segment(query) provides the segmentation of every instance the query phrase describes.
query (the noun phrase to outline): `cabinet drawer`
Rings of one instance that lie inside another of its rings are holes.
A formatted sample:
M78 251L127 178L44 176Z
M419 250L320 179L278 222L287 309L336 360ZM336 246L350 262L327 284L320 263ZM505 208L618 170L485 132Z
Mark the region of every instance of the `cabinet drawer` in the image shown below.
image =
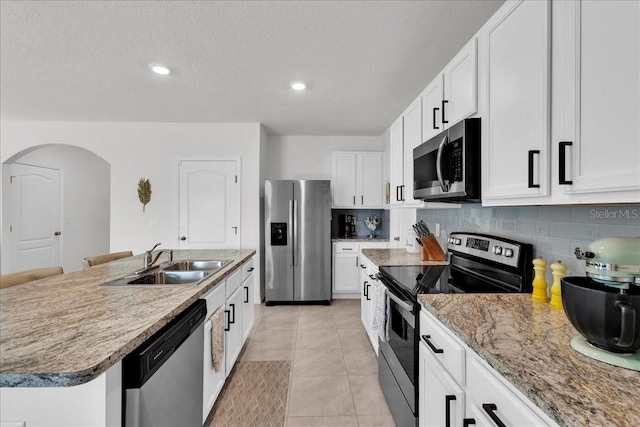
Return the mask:
M231 275L226 278L226 296L227 300L241 285L242 281L242 268L238 268L238 269L234 271Z
M218 308L224 305L226 300L225 281L222 281L201 298L205 300L207 305L207 318Z
M491 414L506 425L529 426L556 425L544 416L545 420L536 414L533 404L527 405L524 400L525 396L520 397L516 395L514 390L505 384L497 372L493 373L475 355L467 358L467 397L471 400L470 404L475 407L475 411L491 418Z
M242 282L243 282L251 275L254 270L254 260L253 258L243 264L241 268L242 268Z
M421 311L420 316L420 341L426 345L430 350L435 359L437 359L458 384L464 387L465 381L465 350L462 344L441 326L439 322L428 313Z
M334 253L338 254L339 253L349 253L358 254L360 250L360 245L357 243L349 243L341 242L339 243L334 243Z

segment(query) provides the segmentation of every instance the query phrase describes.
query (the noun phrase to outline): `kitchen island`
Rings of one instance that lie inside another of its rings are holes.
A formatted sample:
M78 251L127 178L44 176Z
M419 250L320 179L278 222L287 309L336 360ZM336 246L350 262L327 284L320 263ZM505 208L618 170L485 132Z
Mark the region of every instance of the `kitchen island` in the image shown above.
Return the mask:
M197 285L99 286L104 283L130 274L143 266L143 256L139 255L82 270L0 290L0 387L69 387L89 382L106 371L238 268L255 254L255 250L175 250L173 260L227 260L231 262L208 276ZM161 255L161 262L167 256Z
M547 303L533 302L529 294L437 294L419 296L422 306L463 342L559 425L574 426L640 426L640 409L637 404L640 393L640 373L594 360L579 353L570 346L570 339L580 334L571 326L563 310L552 310Z

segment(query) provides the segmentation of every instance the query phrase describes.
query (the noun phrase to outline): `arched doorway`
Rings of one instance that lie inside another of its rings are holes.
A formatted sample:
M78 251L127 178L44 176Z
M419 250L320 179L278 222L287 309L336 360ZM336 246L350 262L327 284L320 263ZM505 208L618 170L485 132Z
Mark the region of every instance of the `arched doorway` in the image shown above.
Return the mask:
M2 274L30 268L44 267L54 263L62 266L65 272L82 269L82 257L109 252L110 220L110 164L89 150L69 145L51 144L31 147L16 154L2 164ZM52 232L60 234L50 238L53 247L50 251L46 246L47 235Z

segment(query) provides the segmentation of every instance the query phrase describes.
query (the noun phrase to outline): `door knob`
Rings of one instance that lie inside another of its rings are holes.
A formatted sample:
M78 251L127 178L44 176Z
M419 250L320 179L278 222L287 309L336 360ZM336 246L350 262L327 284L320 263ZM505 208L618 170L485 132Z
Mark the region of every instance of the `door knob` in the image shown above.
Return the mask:
M59 236L61 235L61 231L55 231L54 234L55 236Z
M181 236L180 239L181 241L185 241L186 240L186 236Z

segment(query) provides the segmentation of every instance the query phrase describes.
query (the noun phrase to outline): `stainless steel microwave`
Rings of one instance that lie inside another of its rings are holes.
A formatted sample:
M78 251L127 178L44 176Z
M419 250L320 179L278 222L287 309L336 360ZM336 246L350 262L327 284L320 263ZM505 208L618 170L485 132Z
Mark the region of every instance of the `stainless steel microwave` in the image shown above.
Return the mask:
M481 185L480 170L481 160L480 139L481 131L479 118L472 118L463 120L420 145L413 150L414 168L414 199L421 199L427 201L454 202L481 202Z

